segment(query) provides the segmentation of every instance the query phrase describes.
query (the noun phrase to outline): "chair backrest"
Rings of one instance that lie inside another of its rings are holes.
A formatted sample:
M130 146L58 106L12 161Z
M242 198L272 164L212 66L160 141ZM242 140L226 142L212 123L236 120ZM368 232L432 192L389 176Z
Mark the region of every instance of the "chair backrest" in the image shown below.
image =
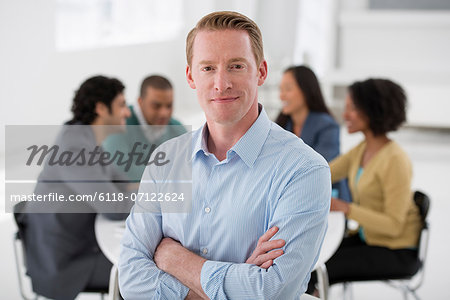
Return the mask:
M420 267L418 271L415 275L415 280L409 283L409 289L414 291L420 287L423 281L424 275L424 268L427 255L429 239L429 226L427 220L430 204L430 200L428 196L424 193L420 191L415 191L413 199L419 210L421 216L422 222L422 228L420 233L418 249L418 258L420 262Z
M18 203L14 205L13 210L14 217L16 224L18 228L18 232L16 232L15 236L16 240L20 240L21 246L24 253L25 253L25 247L24 236L25 226L22 220L23 216L23 212L25 211L26 201L24 201ZM26 260L24 260L25 265L26 267Z
M430 200L428 196L422 192L420 191L415 191L413 197L414 201L418 208L422 219L422 221L425 225L430 205Z
M26 273L27 271L27 265L26 252L24 240L24 229L25 227L22 221L22 214L25 210L26 201L14 205L13 209L14 217L18 230L13 237L13 244L16 267L18 278L19 290L22 297L25 300L37 299L37 295L32 291L31 287L31 283Z

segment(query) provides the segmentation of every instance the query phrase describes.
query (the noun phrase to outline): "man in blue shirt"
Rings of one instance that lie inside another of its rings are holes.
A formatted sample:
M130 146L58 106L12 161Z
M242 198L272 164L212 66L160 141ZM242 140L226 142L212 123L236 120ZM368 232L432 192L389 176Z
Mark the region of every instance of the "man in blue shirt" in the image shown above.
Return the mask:
M291 299L299 297L306 289L311 271L317 259L326 229L331 193L330 173L326 161L298 138L270 121L257 99L257 88L263 84L267 76L267 64L264 59L261 34L256 24L248 18L236 12L216 12L203 17L187 37L187 80L191 88L196 89L198 100L206 116L206 124L192 134L186 134L165 143L157 151L166 153L171 162L159 167L148 166L144 173L139 191L140 195L151 195L164 190L174 182L182 183L191 179L192 189L191 201L186 212L173 213L173 203L158 206L152 203L137 201L128 219L119 262L119 282L121 292L125 299ZM192 172L178 166L192 162Z

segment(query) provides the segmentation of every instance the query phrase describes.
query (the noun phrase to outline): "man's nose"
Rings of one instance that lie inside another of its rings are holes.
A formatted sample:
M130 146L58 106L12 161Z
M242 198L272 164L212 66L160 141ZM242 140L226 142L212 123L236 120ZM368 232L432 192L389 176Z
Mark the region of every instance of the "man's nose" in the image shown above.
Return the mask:
M131 112L128 106L126 106L125 112L124 116L127 118L129 118L131 116Z
M161 116L164 117L170 117L172 112L172 109L168 107L162 107L160 111Z
M215 85L215 90L220 93L221 93L232 87L231 79L230 76L229 72L226 71L228 70L218 70L216 73L214 85Z

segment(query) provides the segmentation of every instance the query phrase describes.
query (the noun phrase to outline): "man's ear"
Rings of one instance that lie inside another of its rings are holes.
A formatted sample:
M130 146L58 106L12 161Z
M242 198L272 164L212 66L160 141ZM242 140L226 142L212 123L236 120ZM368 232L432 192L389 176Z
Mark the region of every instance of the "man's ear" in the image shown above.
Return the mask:
M258 70L258 86L261 86L265 81L267 77L268 71L268 66L266 61L264 59L260 64Z
M97 102L95 108L95 112L96 112L98 116L103 117L109 115L109 110L107 106L103 103L101 102Z
M188 64L186 67L186 78L189 85L192 89L196 89L196 86L194 80L192 76L192 70L190 66Z
M143 101L142 97L139 97L138 100L138 104L140 107L141 109L143 105Z

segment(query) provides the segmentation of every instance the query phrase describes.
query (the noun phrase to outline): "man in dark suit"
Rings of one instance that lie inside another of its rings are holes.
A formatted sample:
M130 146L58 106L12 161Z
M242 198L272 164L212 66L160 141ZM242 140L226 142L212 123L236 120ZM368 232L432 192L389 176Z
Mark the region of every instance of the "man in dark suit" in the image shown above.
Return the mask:
M140 93L137 106L129 106L131 115L127 120L127 129L126 133L110 135L103 144L105 150L112 152L119 151L125 153L141 153L144 158L145 163L138 163L138 156L135 156L132 164L128 166L124 164L121 168L124 172L128 179L138 182L141 178L150 154L157 146L170 139L185 133L186 130L182 124L172 117L173 107L173 89L172 85L168 79L162 76L156 75L152 75L145 78L142 83L140 89Z
M97 213L105 213L106 218L119 219L126 217L131 205L126 201L100 201L100 197L118 197L132 191L129 184L124 183L124 178L109 161L105 163L101 143L111 133L125 130L125 121L131 115L123 94L124 86L118 79L96 76L85 81L76 92L72 106L73 118L62 127L55 142L56 150L52 156L48 156L35 188L35 195L47 195L54 193L64 196L66 202L26 203L24 212L16 214L16 218L26 251L27 271L32 280L33 290L39 295L54 299L73 299L83 290L108 290L109 276L112 265L100 250L96 240L94 226ZM68 159L62 160L63 156L74 158L71 164ZM55 157L59 158L59 163L52 163ZM80 201L83 197L90 200Z

